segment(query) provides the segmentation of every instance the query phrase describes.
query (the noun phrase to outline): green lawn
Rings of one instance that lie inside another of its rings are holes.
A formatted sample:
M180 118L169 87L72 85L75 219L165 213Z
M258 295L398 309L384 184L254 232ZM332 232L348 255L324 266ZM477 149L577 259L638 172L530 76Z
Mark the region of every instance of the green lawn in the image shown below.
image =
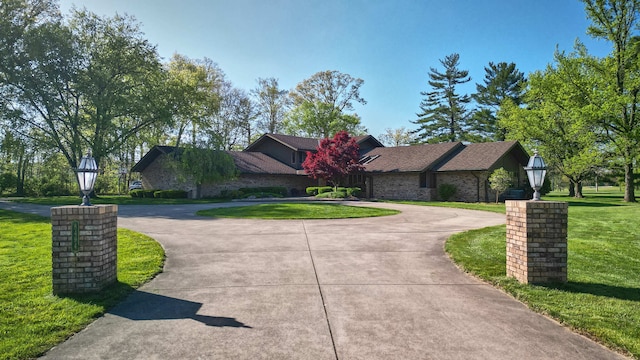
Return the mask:
M216 203L225 202L229 200L217 199L178 199L156 198L133 198L128 195L101 195L97 198L93 198L90 200L92 204L106 204L129 205L163 205L201 203ZM78 196L53 196L51 197L25 197L11 198L11 201L22 203L26 203L57 206L70 205L81 205L82 199Z
M263 204L247 206L219 208L197 211L198 215L205 216L231 218L279 219L327 219L356 218L382 216L398 214L399 211L394 210L355 206L349 206L334 204L281 203L275 203L273 204Z
M36 357L84 327L122 299L135 288L146 282L162 270L164 255L162 247L152 239L139 233L124 229L118 229L118 283L94 295L60 297L52 295L51 225L49 218L0 210L0 359L24 359Z
M447 241L446 248L451 257L468 271L502 288L537 311L549 315L578 332L585 334L621 352L640 358L640 221L640 204L625 204L618 189L609 189L596 193L587 188L584 199L573 199L555 192L543 198L544 200L569 202L568 245L568 283L550 286L523 285L512 279L505 278L506 242L505 226L496 226L455 235Z

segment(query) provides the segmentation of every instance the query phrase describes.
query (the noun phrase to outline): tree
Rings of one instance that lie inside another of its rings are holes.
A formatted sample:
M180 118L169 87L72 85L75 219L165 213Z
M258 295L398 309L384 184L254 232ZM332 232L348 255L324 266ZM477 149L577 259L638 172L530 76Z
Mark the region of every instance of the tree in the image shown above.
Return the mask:
M359 162L359 147L355 139L350 137L348 133L344 131L339 131L332 139L326 138L321 141L315 153L311 152L307 152L307 156L302 166L308 175L314 179L323 179L331 183L336 187L344 177L355 172L364 170L364 168Z
M257 126L258 130L269 133L279 133L282 127L282 123L285 115L290 105L290 99L287 90L279 89L278 79L274 78L257 78L257 87L251 90L251 94L255 100L257 115L259 120Z
M365 130L360 124L360 119L357 114L347 113L354 110L354 103L367 104L358 91L364 82L362 79L354 78L348 74L344 74L337 71L322 71L299 83L290 93L295 108L290 112L285 121L285 129L288 134L327 138L342 130L353 133Z
M459 95L456 91L456 86L470 81L471 79L468 75L468 70L459 70L459 54L454 53L439 61L446 71L442 72L432 67L430 71L428 84L432 87L432 91L420 93L425 96L420 105L421 112L417 114L418 119L412 123L420 125L416 133L419 139L430 143L449 142L464 140L467 136L467 123L470 112L464 107L472 99L467 95Z
M592 107L589 100L581 89L594 88L594 78L586 59L585 49L578 46L574 54L556 53L556 66L549 65L546 70L533 72L529 78L528 89L524 97L527 107L523 108L507 100L503 103L498 115L500 123L507 131L508 138L520 141L531 148L537 148L549 165L568 178L574 185L574 197L582 197L582 181L589 177L595 167L602 163L604 153L599 136L601 132L590 113Z
M53 148L63 154L69 165L74 168L83 154L90 149L97 162L115 151L140 130L169 119L163 84L165 79L155 48L143 38L138 26L132 18L119 16L103 18L84 10L74 12L67 24L52 15L26 28L9 42L3 43L1 52L7 56L0 68L0 92L5 100L0 105L12 128L22 136L30 138L42 146ZM29 12L29 7L49 3L45 1L12 1L1 3L3 13L7 4L23 4L22 11Z
M640 38L637 34L639 26L640 0L584 0L587 17L592 21L587 31L592 37L603 39L612 43L613 47L612 53L601 61L593 62L593 68L596 72L599 82L596 88L580 88L593 102L593 114L599 118L606 135L624 162L625 202L635 202L634 175L634 162L637 158L640 141L640 115L637 108L640 101L640 56ZM604 99L604 103L598 104Z
M480 107L473 115L472 120L472 131L479 135L480 140L501 141L505 141L505 130L499 126L496 115L502 103L508 98L513 104L521 105L526 83L524 74L516 69L516 65L512 63L501 62L497 64L490 62L488 67L484 68L485 72L484 85L476 84L476 93L472 95L473 98Z
M508 171L501 167L501 168L494 170L491 174L489 178L490 185L491 189L496 192L496 203L500 202L499 201L499 195L507 190L511 184L511 176Z
M379 135L379 140L384 144L390 146L404 146L409 145L414 142L415 136L412 132L404 127L394 129L386 128L384 134Z

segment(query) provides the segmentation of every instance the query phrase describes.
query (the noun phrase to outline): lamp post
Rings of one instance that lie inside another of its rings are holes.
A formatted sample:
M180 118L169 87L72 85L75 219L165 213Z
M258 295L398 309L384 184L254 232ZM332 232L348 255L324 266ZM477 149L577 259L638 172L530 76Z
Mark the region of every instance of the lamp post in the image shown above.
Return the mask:
M78 179L79 186L82 193L84 194L83 199L81 206L91 206L90 202L89 195L93 190L94 186L97 176L98 170L96 162L94 158L89 153L81 159L80 164L76 170L76 174Z
M537 201L541 200L540 195L540 189L542 188L544 181L547 167L542 158L537 151L534 151L534 155L530 157L529 161L525 169L527 173L530 185L534 190L534 194L532 200Z

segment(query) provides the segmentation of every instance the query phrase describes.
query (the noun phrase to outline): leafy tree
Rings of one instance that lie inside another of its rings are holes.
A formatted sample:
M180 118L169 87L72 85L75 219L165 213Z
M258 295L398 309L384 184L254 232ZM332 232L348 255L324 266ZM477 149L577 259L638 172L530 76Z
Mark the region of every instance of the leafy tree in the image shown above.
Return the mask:
M362 79L354 78L350 75L341 73L337 71L322 71L299 83L290 93L295 108L291 112L285 121L285 129L288 134L327 138L342 130L352 132L361 132L365 129L360 125L360 118L356 114L346 113L354 110L353 103L367 104L365 100L360 96L359 90L364 82Z
M456 91L456 86L470 81L471 79L468 75L468 70L459 70L459 54L454 53L439 61L445 70L441 72L435 68L430 68L428 84L432 87L432 91L421 92L421 95L426 96L421 102L420 106L421 112L417 114L418 119L412 123L420 125L416 132L419 139L430 143L449 142L464 140L467 136L467 124L469 113L465 106L472 99L467 95L459 95Z
M402 146L409 145L415 141L415 135L412 131L408 130L404 127L394 129L386 128L384 134L379 135L379 140L383 143L389 146Z
M339 131L332 139L326 138L321 141L315 153L311 152L307 152L307 156L302 166L309 176L315 179L323 179L331 183L336 187L344 177L355 172L365 169L359 162L359 147L355 139L350 137L348 133L344 131Z
M85 10L74 12L67 24L55 16L46 17L40 22L28 27L8 43L3 43L1 52L8 56L0 70L0 92L7 101L0 103L6 116L14 130L44 146L57 149L66 159L70 167L75 167L85 151L90 149L97 162L115 151L139 130L168 119L166 101L163 85L165 78L155 48L146 41L133 19L128 17L102 18ZM24 12L47 1L19 1ZM1 2L2 12L7 3Z
M488 67L485 67L485 73L484 84L476 84L476 93L472 96L475 101L479 105L479 109L474 113L471 121L473 132L479 134L480 138L492 141L505 141L505 130L498 125L496 114L503 102L508 99L513 103L517 105L521 105L524 92L525 91L526 81L523 73L517 70L516 65L512 63L501 62L497 64L490 62Z
M501 167L501 168L494 170L491 174L489 178L490 185L491 189L496 192L496 203L500 202L499 201L499 196L508 189L511 184L511 176L508 171Z
M537 148L550 166L568 178L574 185L574 197L582 197L581 186L582 181L588 178L594 168L602 163L604 152L600 143L598 127L589 112L591 108L589 101L579 89L586 89L594 86L592 72L585 62L585 50L578 47L576 53L568 55L556 53L556 67L549 65L546 70L532 73L529 78L528 89L524 97L527 107L522 108L509 101L505 101L499 113L500 125L507 129L507 138L518 140L532 148Z
M278 79L272 77L270 78L257 78L258 85L255 89L251 90L251 94L255 100L255 104L258 118L258 123L257 127L259 131L270 133L279 133L282 127L285 115L290 105L290 99L288 95L288 91L279 88Z
M640 67L640 39L638 35L640 8L640 0L584 0L587 17L592 21L587 32L593 37L611 42L613 47L611 55L592 64L598 80L597 87L587 88L578 88L592 101L592 116L599 118L606 135L624 162L625 193L623 198L627 202L635 202L634 175L634 162L638 156L640 145L640 115L636 109L640 101L640 83L639 79Z

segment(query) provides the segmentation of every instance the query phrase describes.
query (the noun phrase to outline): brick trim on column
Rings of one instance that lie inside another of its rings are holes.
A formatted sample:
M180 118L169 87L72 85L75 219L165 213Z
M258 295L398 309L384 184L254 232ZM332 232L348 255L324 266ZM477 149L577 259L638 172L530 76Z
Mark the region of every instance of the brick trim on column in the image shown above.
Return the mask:
M506 263L506 273L508 277L513 277L523 283L540 283L567 282L567 238L568 204L564 202L536 201L506 201L507 224L506 245L507 258Z
M94 292L102 289L106 286L117 281L117 205L98 205L96 206L71 206L55 207L51 209L52 233L52 248L53 294Z

